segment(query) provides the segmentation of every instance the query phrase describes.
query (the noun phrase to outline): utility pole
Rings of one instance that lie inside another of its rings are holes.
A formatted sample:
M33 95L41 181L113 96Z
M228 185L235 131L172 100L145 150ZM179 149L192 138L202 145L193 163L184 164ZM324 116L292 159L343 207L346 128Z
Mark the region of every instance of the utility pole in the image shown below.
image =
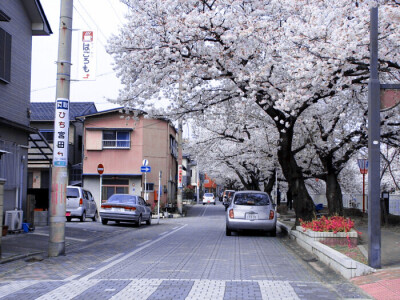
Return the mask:
M368 184L368 236L369 240L368 247L368 262L370 267L377 268L381 268L381 243L380 206L380 84L378 74L378 7L376 6L371 8L370 13L370 78L368 88L368 159L369 163Z
M183 170L182 161L182 131L183 133L182 126L182 121L183 120L179 119L178 128L178 187L177 202L178 210L179 214L182 214L183 209L182 198L182 191L183 187L182 180L182 174Z
M182 184L183 177L182 154L182 119L180 116L178 123L178 182L177 201L177 205L179 214L182 215L183 210L182 197L183 182ZM179 72L180 70L179 77L179 105L183 104L182 103L182 67L181 65Z
M199 168L199 164L198 159L197 157L196 168L196 172L197 188L196 193L197 199L197 203L195 204L199 204L200 187Z
M65 228L66 194L68 182L68 150L69 112L70 77L71 61L72 22L73 6L73 0L61 0L59 35L59 42L57 66L56 98L55 109L54 132L53 155L51 190L51 197L49 213L49 219L50 225L48 255L53 257L65 254Z

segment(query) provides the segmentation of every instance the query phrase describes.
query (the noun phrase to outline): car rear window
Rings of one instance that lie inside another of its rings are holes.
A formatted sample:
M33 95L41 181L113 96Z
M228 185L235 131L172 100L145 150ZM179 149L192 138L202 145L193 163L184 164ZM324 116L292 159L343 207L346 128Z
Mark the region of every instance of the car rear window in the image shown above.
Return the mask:
M78 198L79 196L79 190L76 188L67 188L67 198Z
M209 197L213 197L213 194L211 193L205 193L205 196Z
M268 195L264 194L251 193L251 194L242 193L240 194L236 194L234 200L234 204L239 205L258 206L262 206L269 205L270 203Z
M134 196L128 195L122 195L114 194L109 198L107 202L112 203L122 203L137 204L136 198Z

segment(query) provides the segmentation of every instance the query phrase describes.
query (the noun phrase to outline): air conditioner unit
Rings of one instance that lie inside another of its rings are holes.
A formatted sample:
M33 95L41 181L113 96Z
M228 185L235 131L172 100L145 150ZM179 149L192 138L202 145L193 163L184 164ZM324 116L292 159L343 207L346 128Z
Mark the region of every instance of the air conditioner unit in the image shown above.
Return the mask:
M12 211L6 211L5 216L5 225L8 226L8 230L11 231L17 230L21 230L22 228L23 215L23 211L21 210L14 210Z

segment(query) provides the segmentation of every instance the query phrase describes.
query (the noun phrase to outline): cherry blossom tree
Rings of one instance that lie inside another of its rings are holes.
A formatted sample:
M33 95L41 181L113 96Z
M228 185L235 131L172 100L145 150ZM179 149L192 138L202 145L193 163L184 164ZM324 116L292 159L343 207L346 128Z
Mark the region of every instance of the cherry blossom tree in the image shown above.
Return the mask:
M359 94L366 85L369 74L369 7L371 1L351 0L326 1L320 0L260 0L248 1L228 0L222 1L208 0L123 0L130 8L129 20L119 34L110 40L109 52L113 54L124 88L120 93L119 103L146 110L152 115L174 118L193 118L213 112L213 116L223 107L236 110L244 103L254 103L263 110L266 119L272 121L277 132L277 157L283 173L293 193L296 216L308 220L314 216L314 205L305 185L303 171L297 161L293 146L298 121L313 123L314 119L302 115L311 116L319 106L334 100L339 111L345 104L349 94ZM383 1L380 5L380 50L380 71L385 79L399 80L400 59L398 51L400 11L397 1ZM162 108L160 102L166 104Z

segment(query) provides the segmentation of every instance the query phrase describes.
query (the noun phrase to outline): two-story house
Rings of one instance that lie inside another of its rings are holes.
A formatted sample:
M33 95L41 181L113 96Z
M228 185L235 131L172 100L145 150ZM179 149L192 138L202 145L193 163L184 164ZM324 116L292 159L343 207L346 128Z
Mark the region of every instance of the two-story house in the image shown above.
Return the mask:
M37 128L37 132L30 135L28 159L28 194L35 195L36 201L35 209L48 209L51 176L52 152L54 133L54 124L55 102L32 102L30 107L31 113L31 127ZM82 186L83 130L83 121L76 117L88 114L92 114L97 112L94 102L70 102L70 107L69 116L70 120L68 150L68 171L69 177L68 184Z
M143 111L135 110L127 111L121 108L98 112L81 117L84 121L84 146L83 169L83 186L91 191L97 202L98 207L114 193L126 193L143 196L154 207L158 200L158 192L161 188L161 197L160 206L175 205L177 186L177 146L176 137L177 131L169 120L148 118ZM142 172L141 168L144 160L148 161L151 172ZM104 167L102 175L97 171L100 164ZM161 171L161 185L159 185L159 175Z
M0 0L0 152L4 153L0 160L0 176L4 193L0 193L0 203L4 198L4 207L0 207L0 220L4 211L15 210L25 210L26 205L28 146L29 135L35 131L30 125L30 96L31 76L32 36L46 36L52 33L51 29L39 0Z

